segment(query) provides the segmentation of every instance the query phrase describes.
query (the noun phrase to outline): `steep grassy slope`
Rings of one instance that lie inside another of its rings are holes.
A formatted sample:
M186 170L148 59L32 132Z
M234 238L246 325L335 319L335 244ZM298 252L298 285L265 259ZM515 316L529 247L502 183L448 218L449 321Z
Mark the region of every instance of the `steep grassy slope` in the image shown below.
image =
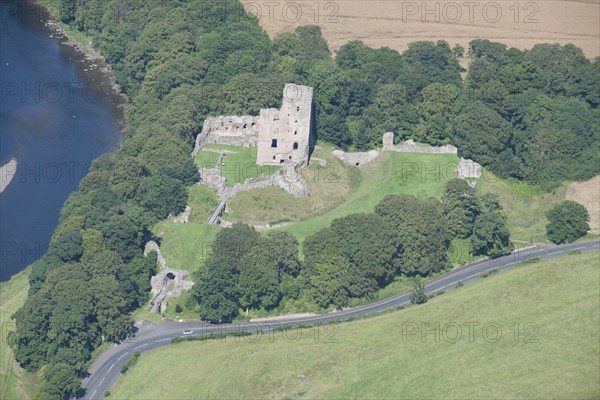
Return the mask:
M314 330L304 329L300 341L285 340L280 332L271 341L266 337L247 339L184 343L142 354L138 364L120 379L111 396L118 399L265 398L466 398L564 398L598 398L600 391L599 333L597 328L600 321L599 253L562 258L524 266L478 281L434 299L424 305L371 318L338 325L334 336L323 330L316 340ZM419 333L403 336L403 332L416 327L421 331L423 322L434 332L437 323L440 327L438 335L430 333L424 337ZM461 328L462 336L457 336L457 326Z
M10 331L14 330L14 323L10 316L24 304L29 287L28 278L31 268L27 268L26 270L12 277L10 281L0 283L0 325L1 329L0 336L0 399L22 399L31 398L36 389L36 381L34 376L25 372L14 359L14 355L7 342L7 336Z
M549 193L543 191L523 182L504 180L496 177L490 173L486 173L483 182L482 188L483 192L490 192L498 195L508 218L508 226L513 240L517 240L528 241L532 239L536 241L549 242L545 236L545 226L547 222L545 214L552 206L566 199L566 184L561 186Z
M153 231L160 237L160 247L168 266L175 268L193 272L197 270L202 266L217 232L219 228L213 225L188 223L190 224L178 224L174 223L170 220L160 222Z

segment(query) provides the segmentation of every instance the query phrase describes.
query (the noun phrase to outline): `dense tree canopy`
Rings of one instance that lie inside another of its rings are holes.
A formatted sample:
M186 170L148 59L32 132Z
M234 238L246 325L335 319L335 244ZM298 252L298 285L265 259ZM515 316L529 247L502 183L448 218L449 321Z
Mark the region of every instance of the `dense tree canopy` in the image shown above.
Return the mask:
M210 322L219 323L233 320L239 313L238 292L236 283L237 272L228 260L216 257L212 257L207 260L204 268L197 277L196 282L193 288L193 293L200 305L200 318Z
M384 198L375 208L375 213L382 217L395 233L400 250L400 268L402 273L410 276L418 274L426 276L444 269L448 265L447 252L449 243L445 234L447 228L442 213L441 204L436 200L432 199L422 200L410 195L395 195Z

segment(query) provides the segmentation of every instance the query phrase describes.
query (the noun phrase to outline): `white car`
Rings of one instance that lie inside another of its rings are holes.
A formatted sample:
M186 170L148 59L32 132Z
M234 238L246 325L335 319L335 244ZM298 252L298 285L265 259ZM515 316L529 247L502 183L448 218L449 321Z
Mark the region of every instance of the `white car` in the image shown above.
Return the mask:
M185 330L181 333L183 333L183 335L190 335L194 333L192 330Z

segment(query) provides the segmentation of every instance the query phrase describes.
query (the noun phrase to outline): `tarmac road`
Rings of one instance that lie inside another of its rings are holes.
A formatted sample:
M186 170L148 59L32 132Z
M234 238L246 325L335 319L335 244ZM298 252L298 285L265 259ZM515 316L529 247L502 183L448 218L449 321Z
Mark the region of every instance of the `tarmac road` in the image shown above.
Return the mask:
M171 344L172 339L182 335L182 331L189 329L194 331L194 334L206 334L212 332L229 332L245 330L256 333L258 329L267 334L275 328L305 324L325 324L383 312L410 304L409 293L407 292L392 298L357 307L322 315L299 318L280 319L255 323L213 325L200 322L190 322L184 323L172 322L157 324L145 321L139 326L139 330L134 338L111 348L99 356L90 369L90 376L83 381L84 399L100 399L104 397L105 392L113 386L120 374L121 367L136 350L141 352L159 348ZM579 250L584 253L600 250L600 241L595 241L556 246L552 245L536 246L515 251L510 255L495 259L484 260L472 263L451 271L444 275L427 282L425 286L428 296L453 288L459 281L463 283L476 279L482 274L494 269L499 271L511 268L519 263L531 258L548 259L565 256L572 250Z

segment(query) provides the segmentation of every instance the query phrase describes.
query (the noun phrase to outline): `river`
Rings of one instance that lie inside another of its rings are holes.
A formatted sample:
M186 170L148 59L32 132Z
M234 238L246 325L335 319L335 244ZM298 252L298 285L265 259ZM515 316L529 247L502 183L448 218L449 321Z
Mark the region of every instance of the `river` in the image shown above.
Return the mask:
M102 62L90 59L76 49L47 24L45 11L29 1L15 0L0 0L0 161L4 191L0 195L0 240L1 244L0 281L5 281L44 254L57 223L62 205L72 191L76 190L93 159L116 148L120 142L123 119L123 101L112 89L106 66Z

